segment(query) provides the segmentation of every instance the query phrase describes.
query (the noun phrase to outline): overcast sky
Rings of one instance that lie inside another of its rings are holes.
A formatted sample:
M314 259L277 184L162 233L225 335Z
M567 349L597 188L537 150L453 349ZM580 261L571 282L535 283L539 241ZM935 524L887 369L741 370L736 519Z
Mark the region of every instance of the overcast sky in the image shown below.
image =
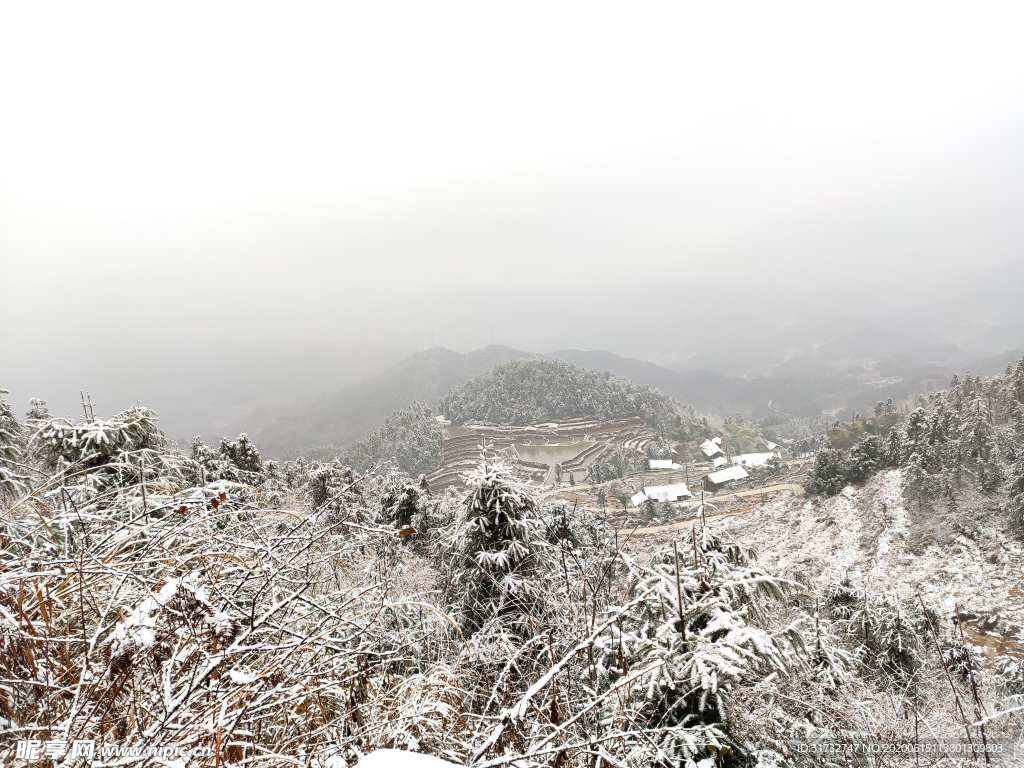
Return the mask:
M695 280L851 281L879 273L949 277L955 264L976 268L1021 261L1024 241L1024 5L1017 3L546 3L6 3L0 13L0 319L5 339L146 330L197 333L201 318L252 317L247 326L283 338L336 338L344 321L387 316L387 287L440 294L472 283L512 291L568 285L579 295L649 283L685 286ZM373 338L373 322L350 326L354 337Z

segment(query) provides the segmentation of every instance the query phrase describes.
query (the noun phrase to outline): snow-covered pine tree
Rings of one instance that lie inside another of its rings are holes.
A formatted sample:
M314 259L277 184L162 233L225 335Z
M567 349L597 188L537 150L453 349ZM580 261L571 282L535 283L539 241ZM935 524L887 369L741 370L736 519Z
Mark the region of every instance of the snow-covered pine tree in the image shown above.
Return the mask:
M817 602L813 616L814 630L813 644L810 648L810 661L815 680L821 685L827 693L833 694L851 679L856 666L856 657L841 646L839 639L829 632L827 623L820 617Z
M46 407L46 401L35 398L30 398L30 409L26 415L26 422L31 429L35 429L42 423L52 420L53 416Z
M95 419L76 423L66 419L53 419L41 423L28 446L40 457L45 468L52 470L63 464L90 470L94 476L109 478L117 474L121 468L112 468L112 464L125 464L127 454L146 451L159 452L166 446L165 436L156 424L156 413L142 407L134 407L114 416L110 421Z
M314 510L323 506L343 492L344 488L354 480L354 475L350 469L336 461L331 463L312 462L307 466L303 483L306 497Z
M495 617L503 617L520 626L528 624L531 616L543 613L544 578L550 556L549 547L544 538L544 526L540 502L531 488L517 478L509 467L499 461L485 461L469 474L466 480L469 490L451 527L438 544L435 556L447 601L460 618L460 625L467 636Z
M641 512L644 518L648 519L652 519L656 517L658 513L658 509L655 501L647 497L641 504Z
M18 495L26 486L28 478L19 471L18 464L24 443L22 425L14 414L9 402L0 397L0 496L5 495L12 498ZM0 394L7 394L7 390L0 389Z
M221 480L256 486L264 480L264 464L258 449L244 432L235 441L222 437L216 451L205 444L199 436L194 437L191 449L191 458L194 463L190 466L193 483Z
M1009 497L1009 506L1011 510L1016 516L1019 521L1024 522L1024 447L1018 453L1016 460L1012 466L1009 473L1008 491Z
M379 500L380 506L380 514L379 519L381 523L400 529L414 524L414 520L422 514L425 506L421 497L422 490L414 480L400 471L393 470L382 478Z
M263 460L256 446L248 437L246 433L241 433L236 440L232 441L222 438L219 448L221 455L242 471L258 474L263 471Z
M842 451L834 449L827 449L818 452L815 459L815 464L808 474L805 487L809 493L827 496L837 495L845 487L847 470L845 457Z
M691 542L683 540L678 549L666 548L655 554L649 567L624 556L632 577L626 597L630 600L653 590L654 594L621 619L609 637L602 636L595 646L600 687L610 686L630 673L660 663L646 686L636 686L624 693L625 702L640 726L651 730L664 765L683 766L714 755L725 745L739 751L743 747L730 737L728 715L731 688L776 674L783 677L806 665L807 639L798 624L777 622L788 595L800 585L773 577L750 563L752 555L707 527L696 526Z

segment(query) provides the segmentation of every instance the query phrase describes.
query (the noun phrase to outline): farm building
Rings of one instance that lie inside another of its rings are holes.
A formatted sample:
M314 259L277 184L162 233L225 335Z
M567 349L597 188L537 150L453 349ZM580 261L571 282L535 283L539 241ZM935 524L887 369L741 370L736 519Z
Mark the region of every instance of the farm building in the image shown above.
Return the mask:
M673 484L646 487L644 491L647 497L659 502L674 501L679 501L685 498L692 498L693 494L688 489L686 483L677 483Z
M646 494L642 491L632 495L630 499L633 506L638 507L645 501L647 500Z
M713 460L713 464L715 468L722 466L725 466L728 462L725 456L718 456Z
M675 470L683 468L680 464L674 462L670 459L649 459L649 468L652 470Z
M705 479L705 489L711 491L717 491L728 483L734 481L745 479L749 476L743 467L737 464L722 470L709 474Z
M768 452L741 454L732 457L732 463L744 466L764 466L773 458L779 456L778 452Z

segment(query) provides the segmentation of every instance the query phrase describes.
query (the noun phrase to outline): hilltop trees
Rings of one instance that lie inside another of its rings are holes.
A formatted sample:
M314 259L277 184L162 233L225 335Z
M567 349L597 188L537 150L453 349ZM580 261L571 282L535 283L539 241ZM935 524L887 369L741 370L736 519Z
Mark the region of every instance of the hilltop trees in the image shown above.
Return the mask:
M615 451L609 456L593 464L589 470L590 474L594 481L599 483L647 470L649 465L648 455L635 449L624 447Z
M682 407L675 399L656 390L641 386L607 373L577 367L558 359L537 359L533 360L518 360L504 363L452 390L441 400L440 409L443 415L455 423L477 420L488 422L522 425L544 420L586 416L605 418L636 416L653 425L675 425L678 412Z
M343 450L339 459L360 473L383 461L394 458L401 469L411 475L428 474L439 466L444 436L433 410L422 403L414 402L409 406L392 413L377 430Z
M920 503L941 489L953 492L967 481L987 493L995 492L1010 478L1011 497L1015 492L1017 455L1021 452L1017 428L1024 405L1024 363L1024 359L1007 367L1005 375L982 379L967 373L963 379L954 376L949 389L931 395L909 415L902 427L892 404L878 403L874 426L861 432L863 436L845 451L835 447L819 451L808 479L807 491L823 495L835 495L847 484L862 482L885 467L901 467L907 469L907 489ZM839 432L840 426L829 430L830 439ZM883 427L892 424L883 439Z
M189 468L197 481L229 480L254 485L259 484L263 478L264 463L258 449L245 433L241 433L236 440L221 439L216 452L205 444L199 436L194 437L191 449L192 463Z
M903 414L898 411L891 398L886 401L878 401L874 409L874 415L864 419L858 414L854 414L854 418L849 422L836 422L828 431L828 439L833 448L847 450L866 435L873 435L884 438L889 434L891 430L903 420Z

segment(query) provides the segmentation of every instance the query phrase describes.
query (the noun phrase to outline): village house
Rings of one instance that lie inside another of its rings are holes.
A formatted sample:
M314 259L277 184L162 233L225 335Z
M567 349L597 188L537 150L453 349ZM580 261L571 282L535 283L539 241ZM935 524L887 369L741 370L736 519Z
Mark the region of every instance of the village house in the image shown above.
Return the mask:
M705 478L704 483L705 490L713 492L718 491L729 483L747 478L749 475L741 465L737 464L710 474Z

